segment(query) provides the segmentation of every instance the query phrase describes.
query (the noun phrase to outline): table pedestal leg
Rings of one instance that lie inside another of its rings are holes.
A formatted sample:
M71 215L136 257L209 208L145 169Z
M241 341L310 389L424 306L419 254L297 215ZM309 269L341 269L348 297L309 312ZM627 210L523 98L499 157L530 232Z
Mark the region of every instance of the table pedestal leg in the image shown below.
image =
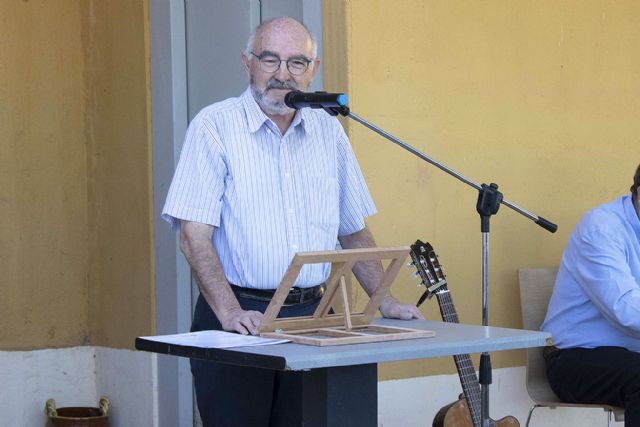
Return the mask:
M303 372L303 396L302 421L301 425L315 427L349 426L354 427L377 427L377 363L361 365L315 369Z

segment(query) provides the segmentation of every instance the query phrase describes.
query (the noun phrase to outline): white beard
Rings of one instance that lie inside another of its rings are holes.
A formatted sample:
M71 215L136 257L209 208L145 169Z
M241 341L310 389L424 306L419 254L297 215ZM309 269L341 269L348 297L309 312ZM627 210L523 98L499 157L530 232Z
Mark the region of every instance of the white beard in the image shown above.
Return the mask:
M250 83L250 87L254 98L262 110L268 115L285 115L294 111L284 103L284 100L276 100L269 98L266 94L270 89L277 88L282 88L294 90L297 90L297 85L292 82L286 82L283 84L276 84L274 78L267 83L265 90L260 91L256 88L252 77Z

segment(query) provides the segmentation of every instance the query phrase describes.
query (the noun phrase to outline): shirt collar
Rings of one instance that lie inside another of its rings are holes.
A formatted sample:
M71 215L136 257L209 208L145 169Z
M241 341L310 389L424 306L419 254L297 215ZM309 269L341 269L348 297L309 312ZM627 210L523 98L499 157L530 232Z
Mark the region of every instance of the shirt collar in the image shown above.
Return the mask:
M266 115L261 109L256 102L251 92L250 86L248 87L241 96L241 97L245 110L248 128L251 133L253 133L259 130L265 122L269 120L269 119Z
M296 113L291 124L291 128L299 127L300 131L309 132L311 128L311 120L310 122L309 117L310 112L308 108L298 109Z
M257 103L254 98L250 87L248 87L241 96L246 115L248 130L252 133L256 132L267 122L273 123L269 118L262 110ZM300 109L296 113L291 124L290 128L295 128L300 125L302 130L306 132L308 127L310 126L309 119L309 112L304 109Z

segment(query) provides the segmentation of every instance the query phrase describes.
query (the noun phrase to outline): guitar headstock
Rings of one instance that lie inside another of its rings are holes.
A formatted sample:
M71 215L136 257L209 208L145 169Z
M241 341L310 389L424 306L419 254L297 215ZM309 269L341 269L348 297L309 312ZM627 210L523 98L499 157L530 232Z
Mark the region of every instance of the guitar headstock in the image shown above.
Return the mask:
M443 287L446 288L447 283L445 274L441 267L436 253L431 244L417 240L414 244L410 246L410 255L413 263L421 279L421 283L427 288L416 305L418 306L427 298L431 298L437 290Z

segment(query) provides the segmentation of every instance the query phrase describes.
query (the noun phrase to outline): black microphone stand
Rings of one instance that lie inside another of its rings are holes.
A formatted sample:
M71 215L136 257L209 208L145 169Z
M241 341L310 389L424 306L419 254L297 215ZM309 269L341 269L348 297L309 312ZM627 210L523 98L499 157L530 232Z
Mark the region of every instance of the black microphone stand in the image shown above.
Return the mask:
M488 281L489 247L490 217L497 213L501 203L533 221L543 228L553 233L557 230L557 225L518 206L504 198L502 193L498 191L498 185L494 183L480 185L423 153L413 147L351 112L347 105L338 107L321 107L328 113L333 116L341 115L352 119L398 145L422 159L461 181L474 188L479 192L476 208L481 220L482 248L482 326L488 326ZM489 415L489 386L492 381L490 356L488 352L483 352L480 359L479 376L479 382L481 386L481 405L482 427L491 427L491 422Z

